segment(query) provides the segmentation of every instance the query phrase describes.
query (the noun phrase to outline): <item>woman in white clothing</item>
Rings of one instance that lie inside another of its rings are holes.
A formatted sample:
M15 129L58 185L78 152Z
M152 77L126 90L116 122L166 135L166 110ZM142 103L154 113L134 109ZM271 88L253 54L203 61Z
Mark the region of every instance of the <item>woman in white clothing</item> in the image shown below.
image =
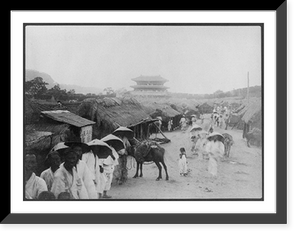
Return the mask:
M216 177L218 173L218 166L219 160L223 157L224 151L224 145L222 141L224 139L222 135L220 133L214 132L207 137L208 141L205 148L209 158L208 165L208 172L214 177Z

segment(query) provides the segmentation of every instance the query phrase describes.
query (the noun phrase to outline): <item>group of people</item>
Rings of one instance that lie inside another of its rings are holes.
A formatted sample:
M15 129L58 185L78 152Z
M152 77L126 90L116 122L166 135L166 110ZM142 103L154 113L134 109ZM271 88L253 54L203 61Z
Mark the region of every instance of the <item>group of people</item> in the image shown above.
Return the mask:
M188 127L188 121L185 115L183 115L179 122L180 123L180 127L182 132L186 131Z
M219 160L223 157L224 153L224 139L223 135L219 133L214 131L214 124L212 120L207 131L203 130L198 124L196 124L197 119L195 119L191 128L190 134L191 144L191 152L195 155L200 157L201 159L208 160L208 166L207 168L209 173L214 177L216 177L218 172L218 166ZM200 129L192 129L195 127Z
M222 128L226 123L227 119L228 120L230 113L230 109L225 106L215 106L213 110L213 112L211 116L212 122L215 126Z
M89 199L112 198L108 193L111 187L115 167L121 165L126 161L126 149L128 146L128 139L124 136L122 139L124 145L124 149L119 149L118 151L111 146L107 145L109 148L109 154L105 155L106 157L100 156L100 146L78 142L74 142L62 149L52 149L46 157L45 162L49 168L45 169L38 177L35 173L37 166L37 160L35 154L27 154L24 161L25 173L25 199L47 200L56 199ZM124 167L120 169L119 181L124 181L126 165L126 162Z
M209 134L203 131L197 140L197 148L193 148L200 154L201 154L203 159L207 159L208 160L208 164L207 168L208 172L213 176L211 177L217 177L218 171L218 166L219 160L223 157L224 153L224 144L222 141L223 137L220 133L214 132L213 132ZM179 158L178 162L179 172L180 176L187 176L188 174L189 168L188 170L186 151L184 147L183 146L180 150Z

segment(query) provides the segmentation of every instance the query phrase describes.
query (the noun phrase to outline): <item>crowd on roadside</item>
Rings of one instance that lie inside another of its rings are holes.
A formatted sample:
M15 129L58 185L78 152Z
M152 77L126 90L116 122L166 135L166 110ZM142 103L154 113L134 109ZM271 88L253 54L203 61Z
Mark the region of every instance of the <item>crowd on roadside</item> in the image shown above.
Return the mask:
M45 159L45 164L49 167L38 176L34 173L37 167L37 160L35 154L26 154L24 159L25 183L25 199L46 200L79 199L106 199L111 197L108 193L111 188L112 181L115 168L119 166L118 173L118 181L120 185L127 177L126 171L127 149L130 145L127 136L116 136L110 133L109 138L112 139L105 142L100 139L95 139L87 143L79 142L62 142L54 146L50 151Z

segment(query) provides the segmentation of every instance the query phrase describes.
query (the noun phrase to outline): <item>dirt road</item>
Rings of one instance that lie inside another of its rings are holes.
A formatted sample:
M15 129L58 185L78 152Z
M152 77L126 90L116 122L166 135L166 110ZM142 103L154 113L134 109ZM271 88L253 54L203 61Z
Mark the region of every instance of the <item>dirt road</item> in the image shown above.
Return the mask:
M228 199L249 199L262 197L262 152L261 148L255 147L247 147L246 142L242 137L242 130L236 130L215 128L214 130L222 133L227 132L233 136L234 141L229 158L224 158L219 162L217 178L212 178L207 171L207 165L208 161L197 156L193 156L190 150L191 144L189 137L189 132L176 131L163 133L172 141L162 145L166 150L165 158L170 178L166 182L164 169L162 172L163 179L159 181L155 181L158 175L158 168L154 163L143 166L143 177L133 178L136 170L135 162L129 162L128 181L121 185L113 183L110 192L114 199ZM185 147L187 152L188 167L191 171L187 177L181 177L178 172L179 147ZM205 119L203 127L207 127L209 119Z

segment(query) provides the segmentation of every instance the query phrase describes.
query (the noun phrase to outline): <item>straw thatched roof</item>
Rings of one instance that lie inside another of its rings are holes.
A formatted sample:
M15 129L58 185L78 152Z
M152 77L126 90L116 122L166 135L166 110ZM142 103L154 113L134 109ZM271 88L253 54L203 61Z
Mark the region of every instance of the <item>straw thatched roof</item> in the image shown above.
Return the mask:
M130 127L141 122L149 117L149 116L141 105L137 101L132 98L119 98L107 97L102 99L87 99L82 102L78 109L78 114L83 117L96 122L95 131L97 137L109 134L115 129L119 127L119 126Z
M47 150L51 149L51 147L59 142L64 141L68 139L77 139L78 135L74 134L74 130L72 126L76 128L89 125L95 123L92 121L88 121L88 120L68 111L60 109L64 109L68 108L64 106L60 106L56 103L43 101L29 100L25 98L25 142L25 150L36 150L40 151Z
M67 102L60 106L56 102L50 101L29 100L29 99L25 97L25 104L24 102L25 108L24 114L25 116L25 124L29 124L38 122L39 121L41 112L45 111L66 110L67 110L75 114L77 114L77 110L80 103L78 102L73 103Z
M242 118L243 121L247 123L250 121L252 122L260 117L259 115L261 115L261 106L257 105L253 105L255 104L251 105L250 105L245 112Z
M69 125L65 124L31 124L25 126L25 147L27 150L34 149L40 150L51 149L53 145L57 143L66 139L67 134L69 130Z
M145 102L142 104L146 112L152 116L150 117L154 117L161 116L163 120L165 119L172 118L176 116L181 114L181 113L173 108L170 104L161 102L162 103L156 102Z
M241 115L242 120L247 123L252 120L257 114L261 113L261 100L258 100L254 99L249 101L244 101L240 107L238 108L236 112L240 115Z
M238 115L242 116L241 117L241 120L245 123L251 123L251 126L254 127L261 128L262 124L262 115L261 100L259 99L253 99L248 102L246 99L243 103L238 109Z
M204 102L204 103L199 104L197 107L198 110L203 113L212 113L214 108L213 106L214 105L208 102Z
M52 133L51 132L37 131L31 131L27 133L26 132L25 141L26 147L29 147L34 145L49 137L51 137Z

